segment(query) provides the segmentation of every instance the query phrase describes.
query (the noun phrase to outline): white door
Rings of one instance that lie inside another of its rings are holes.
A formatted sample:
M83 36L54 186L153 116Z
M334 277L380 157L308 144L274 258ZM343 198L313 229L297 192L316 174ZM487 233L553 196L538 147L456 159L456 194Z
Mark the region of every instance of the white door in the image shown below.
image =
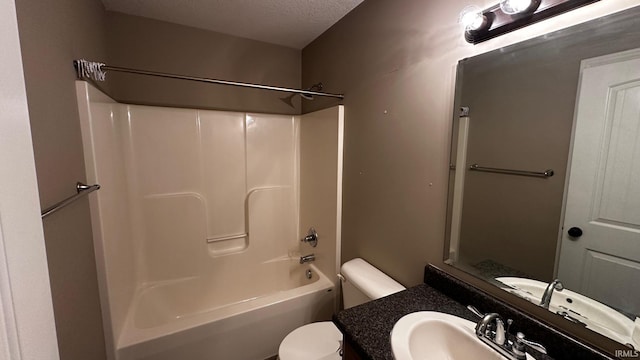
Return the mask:
M580 89L578 95L566 208L559 263L558 276L565 286L616 308L640 315L640 217L640 49L583 61L582 65Z

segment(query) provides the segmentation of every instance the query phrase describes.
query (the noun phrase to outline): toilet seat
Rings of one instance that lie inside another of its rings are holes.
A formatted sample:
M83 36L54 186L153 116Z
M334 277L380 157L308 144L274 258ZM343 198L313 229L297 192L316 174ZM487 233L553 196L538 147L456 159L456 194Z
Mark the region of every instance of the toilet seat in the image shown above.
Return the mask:
M278 352L280 360L341 360L339 349L342 341L343 335L331 321L325 321L310 324L300 327L289 333L281 343Z

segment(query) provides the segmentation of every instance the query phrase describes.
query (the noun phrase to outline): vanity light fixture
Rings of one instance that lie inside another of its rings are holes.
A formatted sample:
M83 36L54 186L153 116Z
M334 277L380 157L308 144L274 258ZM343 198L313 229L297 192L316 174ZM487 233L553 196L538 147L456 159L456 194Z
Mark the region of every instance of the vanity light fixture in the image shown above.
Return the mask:
M471 5L464 8L460 14L459 19L459 23L464 27L465 33L465 38L469 41L479 34L485 32L491 25L488 18L483 14L483 10L477 6Z
M487 26L487 18L483 14L482 9L477 6L471 5L464 8L460 14L459 21L463 26L466 31L477 31Z
M591 3L596 2L600 0L501 0L500 3L488 8L484 10L479 10L478 6L468 6L463 9L460 15L459 22L463 24L465 28L465 39L470 43L476 44L546 19Z

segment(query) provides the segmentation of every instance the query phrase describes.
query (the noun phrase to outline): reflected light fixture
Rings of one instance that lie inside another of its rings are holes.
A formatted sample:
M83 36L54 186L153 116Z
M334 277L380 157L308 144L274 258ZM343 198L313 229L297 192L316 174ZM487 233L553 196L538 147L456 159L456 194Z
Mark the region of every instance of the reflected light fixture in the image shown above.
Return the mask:
M476 44L546 19L591 3L596 2L600 0L501 0L498 4L483 10L478 7L473 5L465 7L460 14L459 21L464 27L465 39L470 43Z
M502 12L509 15L513 15L517 14L530 12L534 10L540 5L540 1L530 0L501 0L500 3L500 8Z

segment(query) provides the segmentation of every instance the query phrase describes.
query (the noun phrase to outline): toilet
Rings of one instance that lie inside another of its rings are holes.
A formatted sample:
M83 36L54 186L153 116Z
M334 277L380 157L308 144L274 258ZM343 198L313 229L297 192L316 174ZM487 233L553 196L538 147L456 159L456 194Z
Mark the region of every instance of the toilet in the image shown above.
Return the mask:
M325 321L305 325L294 330L286 336L280 345L278 353L279 360L341 360L340 351L343 335L331 321ZM345 309L404 290L403 286L361 258L357 258L344 263L341 268L343 301Z

